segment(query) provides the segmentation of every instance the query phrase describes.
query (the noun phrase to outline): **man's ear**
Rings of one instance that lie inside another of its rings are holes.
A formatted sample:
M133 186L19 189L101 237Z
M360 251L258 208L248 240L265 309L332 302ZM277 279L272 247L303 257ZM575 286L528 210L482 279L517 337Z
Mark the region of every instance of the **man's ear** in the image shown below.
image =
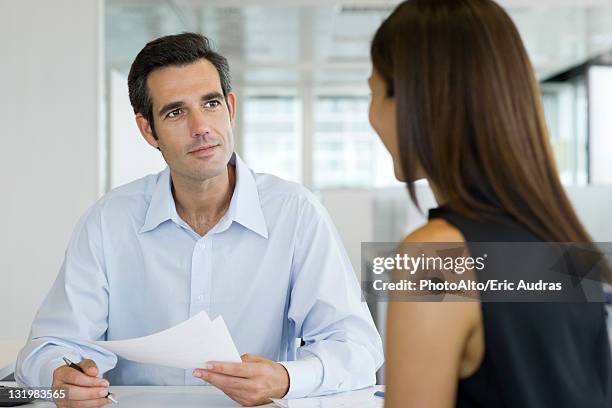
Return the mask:
M234 124L234 123L236 111L236 94L233 92L229 92L226 97L226 104L227 102L230 118L230 123L233 128Z
M135 117L137 125L141 134L148 144L157 149L159 148L158 140L154 137L153 132L150 125L148 120L141 114L137 113Z

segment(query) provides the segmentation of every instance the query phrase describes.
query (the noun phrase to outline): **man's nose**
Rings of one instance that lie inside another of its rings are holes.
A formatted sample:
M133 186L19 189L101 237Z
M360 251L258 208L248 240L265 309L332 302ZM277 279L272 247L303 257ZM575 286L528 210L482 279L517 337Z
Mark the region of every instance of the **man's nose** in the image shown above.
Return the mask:
M207 119L205 114L199 110L194 110L190 116L190 124L189 122L191 136L196 137L204 136L210 134L209 122Z

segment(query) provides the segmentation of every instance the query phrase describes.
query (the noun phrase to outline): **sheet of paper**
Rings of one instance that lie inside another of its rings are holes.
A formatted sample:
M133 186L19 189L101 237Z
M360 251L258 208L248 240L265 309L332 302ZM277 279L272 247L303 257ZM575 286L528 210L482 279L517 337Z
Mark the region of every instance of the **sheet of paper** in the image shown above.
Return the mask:
M275 405L281 408L384 408L384 399L373 395L376 390L372 386L371 388L337 394L326 396L311 398L289 399L272 399Z
M208 361L241 362L240 357L225 323L221 315L211 322L206 312L202 311L190 319L163 331L148 336L132 339L113 341L93 341L93 343L126 359L137 362L185 369L202 368Z

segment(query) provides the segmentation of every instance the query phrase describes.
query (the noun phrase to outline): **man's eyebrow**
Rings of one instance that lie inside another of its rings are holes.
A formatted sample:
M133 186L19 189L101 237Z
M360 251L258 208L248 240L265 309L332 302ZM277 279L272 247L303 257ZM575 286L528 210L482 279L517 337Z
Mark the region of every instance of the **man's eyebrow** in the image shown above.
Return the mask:
M161 116L166 112L184 106L184 103L181 101L175 101L177 102L172 102L165 105L159 110L158 115Z
M210 92L204 95L200 98L202 102L203 101L208 101L214 99L224 99L224 95L219 92L215 91L214 92Z

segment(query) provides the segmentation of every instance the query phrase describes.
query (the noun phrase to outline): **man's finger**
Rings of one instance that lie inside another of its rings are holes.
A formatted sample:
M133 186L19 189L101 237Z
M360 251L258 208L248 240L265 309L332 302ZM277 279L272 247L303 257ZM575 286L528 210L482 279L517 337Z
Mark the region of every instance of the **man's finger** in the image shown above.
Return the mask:
M62 367L58 377L59 382L62 383L84 387L108 387L109 385L108 381L95 377L89 376L69 367Z
M239 377L212 372L207 370L203 370L200 378L206 381L220 389L224 391L240 390L244 390L249 388L251 384L251 381L247 379Z
M223 374L236 377L247 378L251 378L261 373L262 367L255 363L231 363L213 362L209 362L206 366L206 371Z
M89 359L85 359L78 363L78 364L83 370L87 375L93 376L97 376L98 372L98 369L96 364L93 360Z
M245 354L241 355L241 360L244 362L256 362L265 361L266 359L260 356L246 353L248 354Z
M103 387L82 387L73 385L65 384L62 389L66 390L67 399L76 401L89 400L93 400L97 399L104 398L108 395L108 389Z

